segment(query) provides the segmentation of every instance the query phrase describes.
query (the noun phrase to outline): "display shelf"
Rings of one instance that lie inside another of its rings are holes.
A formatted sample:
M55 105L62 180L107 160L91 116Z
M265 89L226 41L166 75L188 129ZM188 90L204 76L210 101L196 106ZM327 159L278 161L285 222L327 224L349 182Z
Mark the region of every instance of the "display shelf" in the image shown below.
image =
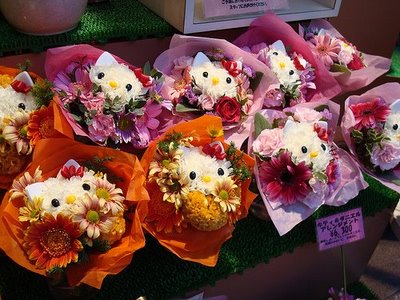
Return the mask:
M203 0L178 0L172 8L168 0L139 0L183 33L191 33L235 28L248 26L255 18L266 12L260 12L251 14L233 15L229 15L212 18L205 18L203 11ZM296 21L320 18L333 17L338 15L341 3L341 0L288 0L289 8L277 10L274 12L285 21Z
M399 198L399 194L389 189L370 177L365 177L370 186L347 204L340 207L323 206L315 213L284 236L279 236L272 223L258 219L251 215L247 218L238 222L232 238L223 245L217 265L213 268L181 260L161 246L154 238L148 236L145 247L134 254L132 263L118 275L107 277L95 299L135 299L140 296L145 296L149 299L168 299L181 296L198 289L209 291L206 296L214 296L221 292L228 293L229 299L244 299L238 290L242 293L256 292L256 287L265 289L260 291L264 293L267 287L275 288L269 293L296 293L299 299L305 299L301 293L311 294L309 282L314 282L314 290L323 296L329 286L341 282L340 259L340 251L336 249L319 252L315 243L315 219L357 207L362 207L366 225L366 239L348 245L347 257L349 273L349 282L358 280L381 235L389 220L390 215L387 208L393 209ZM3 292L4 299L24 299L28 290L30 299L51 299L45 278L30 272L18 266L6 257L0 257L0 288ZM294 280L298 283L296 289L284 289L285 284ZM294 299L290 297L272 297L269 299ZM309 284L301 284L305 279ZM307 272L307 277L302 276ZM243 281L246 275L247 281ZM220 288L216 294L216 288ZM247 299L258 299L253 297Z

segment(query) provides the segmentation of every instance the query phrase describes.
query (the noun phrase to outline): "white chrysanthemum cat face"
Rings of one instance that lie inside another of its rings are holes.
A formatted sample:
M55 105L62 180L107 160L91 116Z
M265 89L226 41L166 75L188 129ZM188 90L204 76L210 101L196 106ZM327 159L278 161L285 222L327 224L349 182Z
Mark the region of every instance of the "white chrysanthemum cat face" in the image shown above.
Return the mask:
M300 72L296 68L292 60L286 53L281 51L277 49L272 48L267 51L266 56L269 58L271 66L271 70L276 74L281 84L285 86L289 86L300 80Z
M400 144L400 100L395 100L390 107L391 108L391 112L386 121L384 127L384 133L390 138L391 142L392 142L396 144Z
M292 159L296 164L303 161L308 165L313 164L313 172L324 172L329 163L332 158L330 151L330 146L324 141L320 139L314 129L314 123L305 123L307 122L300 123L289 120L285 123L284 132L284 148L292 153Z
M100 86L105 95L112 99L119 97L124 103L128 103L130 99L134 99L140 95L145 94L148 89L144 87L135 74L127 65L119 64L110 54L105 52L102 56L100 56L95 65L90 68L89 76L91 81L98 86Z
M5 88L0 87L0 121L2 121L4 117L8 116L13 117L17 111L22 111L30 112L36 109L36 104L34 98L30 92L23 94L25 93L15 91L10 85ZM14 80L18 80L22 82L27 86L32 87L34 83L27 72L23 72L16 76Z
M192 83L193 89L196 94L201 94L209 96L215 100L223 96L234 97L237 95L237 83L235 77L231 76L227 70L218 62L212 63L203 53L199 52L196 56L194 60L191 68L189 73L192 79Z
M230 162L224 159L220 160L207 155L198 148L191 148L183 147L183 154L180 162L179 171L182 177L186 178L190 182L188 186L189 190L197 190L207 195L211 193L216 182L220 181L221 179L229 177L232 171Z
M43 198L42 207L44 213L46 212L55 216L60 213L69 214L71 213L71 209L75 203L82 199L87 195L95 196L96 190L94 183L95 181L94 171L84 171L83 176L73 176L69 178L65 178L61 175L61 171L56 177L51 177L44 181L35 183L28 185L25 189L29 199L32 201L35 197L39 197ZM72 160L71 160L66 163L67 166L73 165L78 168L79 164Z

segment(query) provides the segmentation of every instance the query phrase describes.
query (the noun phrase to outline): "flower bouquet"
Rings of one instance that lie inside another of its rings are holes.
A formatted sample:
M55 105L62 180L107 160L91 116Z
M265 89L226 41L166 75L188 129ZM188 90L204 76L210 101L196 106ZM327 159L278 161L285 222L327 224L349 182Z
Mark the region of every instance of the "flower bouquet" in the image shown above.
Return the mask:
M269 214L280 235L286 234L296 225L309 216L323 204L338 206L345 204L367 186L357 165L347 153L336 146L332 140L333 133L332 128L336 128L338 118L339 108L337 104L326 102L312 102L300 104L282 111L264 110L255 116L255 127L249 141L249 150L256 158L256 167L255 172L257 184L262 198Z
M108 53L88 45L79 45L50 49L47 53L45 65L47 77L54 82L54 89L57 95L56 101L65 117L76 135L85 137L98 144L116 147L131 145L136 149L145 148L151 140L159 135L160 122L158 118L162 112L162 99L159 93L162 83L160 78L161 74L150 70L149 64L143 69L134 67Z
M345 103L345 110L341 125L343 137L352 154L354 155L364 169L370 174L375 177L385 185L397 191L400 191L400 173L398 173L400 160L400 122L400 83L387 83L368 91L360 96L350 96Z
M133 205L140 200L148 200L148 194L143 186L145 179L143 171L136 156L112 149L96 146L89 146L78 143L70 139L42 139L36 146L31 163L25 173L15 179L12 187L4 197L0 210L0 248L15 262L31 271L52 278L61 274L66 274L69 285L74 286L83 283L99 289L105 276L118 273L130 263L134 251L144 246L144 237L137 213L132 214Z
M25 168L30 159L32 151L37 141L43 138L53 137L57 135L54 129L54 115L52 107L48 107L52 96L49 84L44 81L35 74L11 68L4 67L0 67L0 165L0 188L7 189L10 185L14 177Z
M370 55L360 52L356 47L348 41L326 20L321 19L319 20L312 20L308 26L304 27L300 26L299 30L300 34L308 43L311 49L319 59L323 62L325 66L331 73L340 85L343 92L347 92L359 89L368 85L377 78L387 72L390 68L391 60L383 57Z
M233 43L256 56L262 62L268 66L278 78L279 82L277 85L271 87L265 95L264 102L264 107L283 107L292 106L299 103L314 101L318 101L324 98L330 99L340 93L341 89L335 80L328 72L323 64L313 53L310 49L308 44L287 24L274 14L267 14L258 18L252 22L248 30L236 39Z
M251 158L235 149L233 144L224 144L222 123L220 118L213 116L203 116L194 120L174 126L158 139L150 144L141 161L147 175L147 187L151 201L139 203L137 208L141 216L144 228L158 240L161 244L183 259L196 262L209 266L215 266L220 248L225 241L230 238L236 221L246 216L250 205L255 196L248 189L250 182L251 173L254 162Z
M170 48L161 54L154 63L154 67L165 75L165 79L162 96L171 102L171 112L174 117L174 123L184 119L188 120L204 114L213 115L221 117L225 130L233 129L225 132L230 140L235 140L239 147L246 137L245 131L238 134L240 125L246 122L247 117L252 115L262 107L262 101L269 84L277 82L274 74L264 65L260 64L255 57L224 40L216 39L174 35L171 41Z

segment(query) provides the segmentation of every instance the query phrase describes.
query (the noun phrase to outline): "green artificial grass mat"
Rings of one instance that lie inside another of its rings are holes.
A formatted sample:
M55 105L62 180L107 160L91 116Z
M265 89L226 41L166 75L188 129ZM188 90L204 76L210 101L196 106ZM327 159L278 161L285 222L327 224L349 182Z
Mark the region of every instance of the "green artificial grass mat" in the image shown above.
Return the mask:
M115 40L134 40L155 37L163 37L172 35L176 30L164 20L136 0L110 0L105 2L88 4L87 8L77 28L71 31L57 35L47 36L32 36L17 32L11 25L9 25L4 17L0 14L0 55L9 54L18 54L26 52L39 52L51 47L83 43L104 43Z
M356 298L371 300L379 300L378 296L365 285L361 282L359 281L348 286L348 292Z
M345 205L340 207L323 206L315 213L284 236L280 237L271 221L260 220L252 215L238 222L232 238L225 243L222 247L217 265L213 268L181 260L158 244L154 238L146 235L146 246L135 253L131 264L117 275L106 277L101 290L96 294L95 299L99 300L112 299L135 299L141 296L146 296L149 300L168 299L181 295L209 284L214 284L217 280L225 278L234 273L240 272L288 252L292 252L298 247L307 243L316 241L315 232L315 220L322 217L361 206L364 217L372 216L386 208L394 207L399 199L399 194L385 187L373 178L364 175L370 187L360 192L358 196ZM0 286L2 290L4 300L11 299L52 299L45 278L30 272L20 267L6 257L0 257Z
M387 76L400 78L400 37L399 35L399 39L391 57L392 61L391 68Z

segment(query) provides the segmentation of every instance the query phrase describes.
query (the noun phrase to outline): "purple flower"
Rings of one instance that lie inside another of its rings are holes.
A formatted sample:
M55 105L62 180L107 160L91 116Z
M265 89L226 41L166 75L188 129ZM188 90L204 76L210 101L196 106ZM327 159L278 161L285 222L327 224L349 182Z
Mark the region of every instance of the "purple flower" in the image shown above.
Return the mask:
M57 74L54 80L54 86L57 91L66 91L70 90L71 83L76 83L90 89L91 83L89 76L90 65L94 63L91 61L85 62L85 64L74 62L67 66L65 70Z
M100 114L101 115L97 115L92 119L92 123L88 126L89 134L90 137L93 141L98 142L104 143L106 142L108 138L113 136L115 132L114 120L113 120L112 116L108 115Z
M371 161L374 165L379 167L382 171L394 169L400 162L400 147L397 146L390 142L382 141L381 145L377 144L373 147L371 155Z
M285 102L284 92L283 94L279 89L279 87L275 87L271 86L271 89L267 91L267 92L264 98L264 106L269 107L278 106L282 106Z
M116 142L122 142L127 143L131 142L132 139L134 135L134 133L136 129L136 115L131 113L127 113L129 114L120 114L116 123L115 126Z
M193 90L191 86L189 86L186 91L184 96L188 99L189 104L193 105L197 105L198 100L198 96L194 94Z

